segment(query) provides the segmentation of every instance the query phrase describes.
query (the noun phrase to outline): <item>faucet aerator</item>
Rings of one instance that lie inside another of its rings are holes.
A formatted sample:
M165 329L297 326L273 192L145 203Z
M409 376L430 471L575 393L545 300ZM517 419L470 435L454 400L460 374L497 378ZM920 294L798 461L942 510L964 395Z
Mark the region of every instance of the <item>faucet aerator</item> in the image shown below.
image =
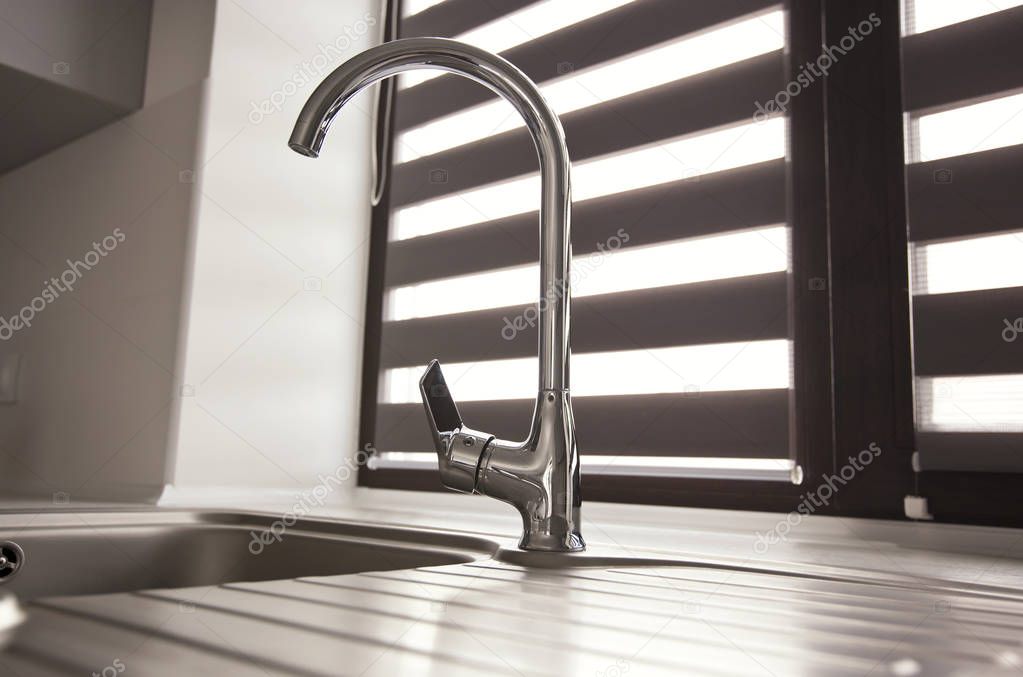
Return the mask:
M290 142L289 146L292 150L301 155L312 158L319 158L319 153L311 148L302 144L294 142Z

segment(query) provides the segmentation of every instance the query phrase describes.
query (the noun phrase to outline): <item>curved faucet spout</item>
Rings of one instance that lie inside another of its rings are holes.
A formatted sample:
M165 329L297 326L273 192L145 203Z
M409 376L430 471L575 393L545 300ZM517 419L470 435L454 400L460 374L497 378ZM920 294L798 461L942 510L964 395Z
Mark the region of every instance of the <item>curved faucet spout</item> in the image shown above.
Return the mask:
M570 162L561 124L532 81L508 61L472 46L443 38L410 38L388 42L360 53L328 75L310 96L298 117L288 145L298 153L312 157L318 156L331 122L341 107L360 91L384 78L414 69L441 69L469 78L490 88L510 103L524 119L533 139L539 159L541 179L540 238L541 297L549 300L541 304L539 317L540 365L539 389L544 390L563 390L569 388L569 318Z
M302 155L317 158L334 115L357 93L384 78L415 69L438 69L461 75L488 87L509 102L523 118L533 139L539 161L541 181L540 233L539 388L529 436L521 443L506 442L465 427L444 382L439 365L432 363L420 385L445 485L459 491L484 493L514 505L522 515L525 534L519 546L530 549L572 551L585 547L579 532L579 465L569 391L570 227L570 163L561 123L533 82L512 64L502 58L466 44L442 38L412 38L388 42L357 55L333 71L311 94L296 123L288 146Z

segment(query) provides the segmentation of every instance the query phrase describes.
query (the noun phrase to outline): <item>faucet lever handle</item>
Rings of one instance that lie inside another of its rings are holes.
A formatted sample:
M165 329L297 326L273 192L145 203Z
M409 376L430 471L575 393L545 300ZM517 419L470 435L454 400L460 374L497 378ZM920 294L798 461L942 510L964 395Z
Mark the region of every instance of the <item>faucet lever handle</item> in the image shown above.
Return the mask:
M469 429L464 424L446 383L438 360L432 360L420 381L420 390L438 458L438 463L442 484L453 490L469 493L475 492L478 467L483 452L494 436Z
M426 371L420 381L420 391L438 451L441 447L440 434L445 433L452 433L463 427L463 423L457 407L448 388L438 360L434 359L429 364Z

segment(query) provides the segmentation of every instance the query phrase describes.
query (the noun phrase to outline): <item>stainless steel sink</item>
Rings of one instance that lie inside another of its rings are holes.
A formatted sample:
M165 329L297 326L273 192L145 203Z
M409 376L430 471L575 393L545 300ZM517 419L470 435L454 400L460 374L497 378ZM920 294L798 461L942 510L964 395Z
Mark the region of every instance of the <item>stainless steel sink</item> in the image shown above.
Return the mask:
M963 585L940 578L805 563L755 562L727 557L684 558L675 553L636 549L625 553L598 546L584 553L550 553L523 551L506 542L461 533L303 517L275 537L282 525L280 515L233 511L137 510L124 511L20 513L0 514L0 543L16 544L22 552L15 574L0 575L0 594L13 593L24 603L43 597L73 596L400 570L468 563L485 559L531 569L599 569L672 567L704 569L743 574L765 574L809 580L836 581L949 592L962 591ZM1006 595L1006 589L973 584L966 587L974 594Z
M1023 617L1023 595L1013 588L983 585L938 565L930 576L865 567L813 563L812 559L764 561L637 548L625 551L596 543L582 554L523 552L510 540L431 530L318 519L299 519L282 536L250 549L254 537L275 526L278 516L236 512L127 511L0 514L0 541L16 542L24 553L17 572L0 582L0 597L15 591L27 612L0 652L0 674L49 675L103 673L117 660L137 674L338 675L444 674L452 677L503 674L611 674L631 669L634 675L723 674L861 675L872 672L937 675L1016 674Z
M0 593L13 592L24 602L41 597L93 594L354 573L465 563L492 556L498 545L484 539L421 530L357 524L302 518L276 537L283 524L278 515L227 512L153 511L149 512L77 512L0 515L0 540L19 545L24 554L15 571L0 580Z

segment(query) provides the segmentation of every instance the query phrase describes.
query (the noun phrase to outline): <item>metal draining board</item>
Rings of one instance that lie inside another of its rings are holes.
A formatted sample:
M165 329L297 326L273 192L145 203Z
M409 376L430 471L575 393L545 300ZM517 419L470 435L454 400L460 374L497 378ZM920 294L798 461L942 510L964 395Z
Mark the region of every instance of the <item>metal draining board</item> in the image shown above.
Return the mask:
M1009 590L1002 596L989 587L885 585L879 582L696 566L535 569L490 559L440 567L81 597L45 599L29 604L30 618L0 661L14 675L89 674L121 660L126 672L149 675L212 674L251 675L604 675L611 677L646 675L981 675L1018 674L1023 665L1023 602Z

